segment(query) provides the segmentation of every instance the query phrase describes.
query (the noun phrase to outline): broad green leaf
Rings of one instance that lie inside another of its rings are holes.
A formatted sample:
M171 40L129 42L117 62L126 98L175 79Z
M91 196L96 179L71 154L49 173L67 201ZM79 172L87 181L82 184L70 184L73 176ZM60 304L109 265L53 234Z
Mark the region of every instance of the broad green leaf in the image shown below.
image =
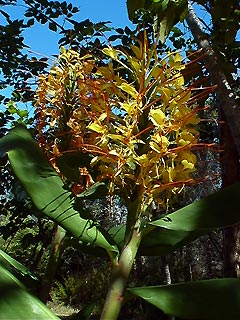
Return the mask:
M155 256L164 256L168 254L173 252L179 248L195 240L207 232L200 232L196 231L194 232L180 231L172 230L161 228L153 228L143 239L140 246L138 255ZM148 227L145 229L148 230Z
M52 167L41 150L25 127L19 126L12 130L4 137L0 139L0 152L3 154L7 153L12 167L17 177L32 200L38 210L60 225L72 235L80 241L89 245L99 246L111 251L117 250L115 245L112 241L108 239L102 234L100 226L95 222L89 219L85 219L81 217L81 213L74 208L74 198L71 192L66 189L62 181L56 172Z
M157 0L143 0L139 1L133 0L127 0L127 4L129 19L134 21L135 12L140 9L145 9L149 11L153 15L157 15L159 20L160 26L160 38L161 42L164 42L170 31L172 27L180 21L183 21L187 13L188 6L187 5L187 0L161 0L163 1Z
M236 224L240 221L240 204L239 200L240 194L240 183L236 183L236 184L218 191L207 197L182 208L158 220L148 223L152 225L165 228L171 230L193 232L191 231L208 232L215 228L219 228Z
M225 188L201 200L197 201L158 220L151 222L143 222L143 226L142 230L143 238L138 251L138 255L153 256L151 255L159 256L166 255L174 251L180 247L215 229L236 224L240 222L240 204L239 200L240 190L240 182L227 188ZM120 248L122 248L125 231L125 226L118 227L110 228L109 232Z
M142 256L164 256L174 251L180 247L194 240L204 233L193 232L179 231L174 231L162 228L155 228L153 227L146 236L142 240L138 250L137 255ZM108 231L118 245L120 250L123 246L126 227L123 225L119 226L113 227ZM148 227L145 222L146 230L149 230L149 225ZM144 236L145 229L143 233Z
M143 231L144 236L140 247L141 254L158 255L165 255L176 250L180 247L215 229L236 224L240 222L240 204L239 200L240 188L240 182L227 188L225 188L205 198L195 202L158 220L148 223Z
M213 320L239 319L240 313L240 279L215 279L213 280L207 280L163 286L149 287L135 288L127 289L133 294L142 298L163 311L164 313L184 319Z
M37 286L38 279L34 274L30 272L30 270L20 263L14 259L6 253L4 251L0 250L0 265L1 265L10 272L20 281L29 289L33 289Z
M27 291L18 279L13 276L6 268L0 265L0 320L24 320L28 319L41 320L59 320L59 318L52 313L41 301Z
M236 224L240 222L240 204L239 200L240 188L240 183L238 183L229 187L219 191L201 200L197 201L158 220L148 223L143 232L146 234L142 241L140 249L145 253L149 252L149 255L164 255L174 251L178 248L196 239L202 235L206 234L215 229ZM155 226L158 228L151 228L151 226Z

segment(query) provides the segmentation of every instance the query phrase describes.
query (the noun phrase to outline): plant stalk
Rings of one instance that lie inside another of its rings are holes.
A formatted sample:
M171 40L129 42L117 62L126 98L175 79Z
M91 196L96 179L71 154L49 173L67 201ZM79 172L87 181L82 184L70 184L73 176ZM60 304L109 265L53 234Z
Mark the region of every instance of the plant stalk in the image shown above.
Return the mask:
M41 300L45 303L47 302L49 295L51 289L54 281L61 256L61 254L63 250L63 242L66 235L66 232L61 226L57 225L55 227L55 234L53 239L49 257L45 273L41 282L39 290L39 296Z
M141 233L139 232L140 222L138 218L133 229L130 240L126 246L123 249L119 257L118 261L113 267L112 277L108 293L105 302L102 314L100 320L116 320L120 312L122 304L124 292L136 255L140 244L141 238Z

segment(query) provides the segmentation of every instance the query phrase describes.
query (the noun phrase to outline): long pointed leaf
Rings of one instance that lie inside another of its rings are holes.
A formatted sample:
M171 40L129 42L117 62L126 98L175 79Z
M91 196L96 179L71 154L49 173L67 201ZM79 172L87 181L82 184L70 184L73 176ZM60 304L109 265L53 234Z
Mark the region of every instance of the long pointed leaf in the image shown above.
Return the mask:
M35 289L38 283L38 279L30 270L20 263L14 259L6 253L4 251L0 250L0 265L1 265L10 272L29 289Z
M59 318L52 313L41 301L29 293L27 291L21 283L6 269L0 265L0 320L23 320L27 319L42 320L59 320Z
M117 251L117 248L111 238L102 234L100 226L91 220L82 218L79 212L75 210L74 205L73 197L72 193L66 190L62 181L56 172L52 167L41 150L25 127L20 126L13 129L4 137L0 139L0 152L3 154L7 153L12 167L17 177L31 198L38 210L48 216L51 220L55 221L72 235L81 241L90 245L99 246L111 251Z
M160 219L148 224L172 230L191 231L199 230L200 231L210 230L214 228L218 228L235 224L240 221L240 204L239 200L240 192L240 183L237 183L227 188L225 188L201 200L197 201L174 212Z
M165 255L194 240L204 234L206 234L215 229L236 224L240 222L240 203L239 199L240 193L240 182L227 188L225 188L201 200L197 201L158 220L145 224L143 231L143 239L140 245L138 252L139 255ZM109 232L118 244L120 248L122 246L125 232L125 226L115 227L110 229Z
M144 256L164 256L174 251L180 247L194 240L203 234L203 232L192 232L171 230L163 228L150 226L146 226L146 228L144 231L149 229L149 227L152 228L146 236L142 240L138 250L137 255ZM119 248L122 248L124 243L124 239L126 227L124 225L120 226L113 227L108 231L114 240L118 245Z
M161 219L151 222L149 222L144 231L146 235L143 239L140 250L142 250L142 254L148 253L150 255L165 255L188 243L204 234L206 234L215 229L236 224L240 222L240 204L239 200L240 192L240 183L237 183L229 187L222 189L207 197L182 208L168 215Z
M172 285L151 287L134 288L128 289L131 293L144 299L148 302L154 305L165 313L171 315L186 319L211 320L217 319L215 320L240 319L240 279L217 279L213 280L206 280Z

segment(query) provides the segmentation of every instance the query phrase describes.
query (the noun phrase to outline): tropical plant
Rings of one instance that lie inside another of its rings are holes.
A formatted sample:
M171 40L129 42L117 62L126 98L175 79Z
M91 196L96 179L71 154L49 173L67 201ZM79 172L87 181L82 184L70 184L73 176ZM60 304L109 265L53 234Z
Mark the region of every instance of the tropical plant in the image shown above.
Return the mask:
M0 140L0 149L3 154L7 153L12 168L38 210L58 224L65 235L64 229L75 239L75 244L85 252L97 255L109 255L112 267L112 275L101 319L117 319L124 302L138 295L156 306L168 314L191 319L217 319L236 318L240 313L237 291L240 285L238 279L225 279L152 287L126 289L128 280L136 255L165 255L185 244L214 229L239 222L239 183L231 187L156 220L152 218L152 203L156 203L166 212L174 198L186 185L194 182L191 175L195 169L196 159L193 149L199 147L197 125L200 120L197 115L197 97L191 87L185 87L182 72L184 68L180 54L169 52L161 60L155 48L161 34L157 33L152 44L148 41L145 33L141 33L129 53L110 46L102 50L105 57L100 62L92 55L79 55L76 51L63 49L56 64L52 67L48 75L42 75L36 93L37 120L39 144L45 148L49 161L24 126L17 127ZM124 201L128 209L125 224L105 229L83 207L82 200L101 197L107 194L118 194ZM128 77L119 75L123 69ZM223 295L223 289L227 288L227 294Z
M216 1L206 1L198 0L194 1L186 0L150 0L138 1L128 0L127 2L129 15L130 19L135 20L138 15L144 14L144 18L150 16L155 19L156 23L161 25L162 33L162 42L167 37L172 27L176 28L176 23L185 21L193 37L192 44L200 49L204 54L202 61L209 76L209 80L212 85L217 85L215 103L215 109L218 114L220 133L218 138L223 149L223 155L221 159L222 173L222 186L224 187L232 184L240 180L239 156L240 152L239 137L240 134L238 125L240 117L239 108L239 41L238 37L239 29L239 20L240 6L239 1L234 0L226 1L214 0ZM240 249L239 245L240 229L238 225L232 227L224 229L224 241L223 245L224 257L224 274L228 277L238 277ZM173 41L180 48L184 40L180 37L177 42Z

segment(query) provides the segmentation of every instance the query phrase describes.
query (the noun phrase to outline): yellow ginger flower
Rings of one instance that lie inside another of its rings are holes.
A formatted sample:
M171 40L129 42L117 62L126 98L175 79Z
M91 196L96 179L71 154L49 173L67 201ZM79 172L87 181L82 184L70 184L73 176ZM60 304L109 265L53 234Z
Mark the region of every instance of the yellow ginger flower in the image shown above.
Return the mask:
M191 89L185 87L181 71L184 67L180 53L169 53L164 59L159 59L154 46L148 46L145 40L132 47L131 54L109 47L102 50L110 64L99 67L97 59L90 55L80 56L76 51L63 49L56 63L50 70L48 76L41 75L36 93L36 107L38 117L39 137L44 138L40 142L51 151L50 157L54 158L53 149L57 142L60 155L66 152L80 152L91 155L88 170L96 172L95 179L99 181L105 181L110 183L110 192L121 192L122 196L127 200L131 198L136 188L144 194L143 200L148 206L153 200L163 203L168 199L163 199L165 190L169 190L168 198L172 191L180 190L184 184L191 180L191 173L195 170L196 158L190 148L197 144L198 132L194 127L199 122L196 105L190 106ZM129 83L119 76L119 67L131 72L133 81ZM47 135L47 130L50 126L54 139L50 139ZM115 70L113 66L113 59L117 65Z

